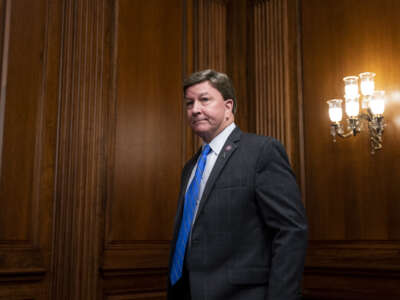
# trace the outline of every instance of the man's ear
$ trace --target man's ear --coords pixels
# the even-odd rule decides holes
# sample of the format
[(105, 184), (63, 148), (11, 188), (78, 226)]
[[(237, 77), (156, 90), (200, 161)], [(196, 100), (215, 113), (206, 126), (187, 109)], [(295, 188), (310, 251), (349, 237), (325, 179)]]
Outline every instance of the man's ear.
[(231, 99), (228, 99), (224, 100), (226, 109), (230, 110), (232, 113), (233, 115), (233, 100)]

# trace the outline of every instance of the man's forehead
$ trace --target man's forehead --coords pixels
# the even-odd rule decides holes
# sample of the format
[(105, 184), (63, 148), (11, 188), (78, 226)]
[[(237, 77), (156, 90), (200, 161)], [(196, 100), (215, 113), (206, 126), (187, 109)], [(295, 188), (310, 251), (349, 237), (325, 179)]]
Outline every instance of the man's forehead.
[(208, 82), (210, 81), (206, 81), (191, 86), (186, 89), (185, 94), (185, 98), (196, 96), (199, 96), (210, 95), (216, 92), (219, 92)]

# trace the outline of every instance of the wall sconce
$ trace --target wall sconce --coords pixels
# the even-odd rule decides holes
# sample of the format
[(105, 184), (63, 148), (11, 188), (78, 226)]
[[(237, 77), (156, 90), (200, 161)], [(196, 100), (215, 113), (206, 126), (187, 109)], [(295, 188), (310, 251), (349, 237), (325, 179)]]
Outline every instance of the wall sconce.
[[(341, 122), (343, 116), (342, 109), (342, 99), (334, 99), (327, 101), (329, 108), (329, 114), (331, 121), (331, 134), (335, 143), (337, 135), (342, 138), (348, 138), (352, 136), (356, 136), (362, 129), (361, 120), (367, 120), (370, 137), (371, 154), (375, 154), (375, 151), (383, 148), (382, 141), (382, 137), (385, 125), (383, 115), (385, 104), (385, 95), (384, 91), (375, 91), (375, 83), (374, 81), (375, 73), (366, 72), (355, 76), (348, 76), (343, 78), (345, 86), (345, 110), (348, 124), (347, 128), (348, 132), (345, 133)], [(359, 84), (362, 96), (359, 95)], [(360, 110), (360, 99), (361, 101), (361, 113)]]

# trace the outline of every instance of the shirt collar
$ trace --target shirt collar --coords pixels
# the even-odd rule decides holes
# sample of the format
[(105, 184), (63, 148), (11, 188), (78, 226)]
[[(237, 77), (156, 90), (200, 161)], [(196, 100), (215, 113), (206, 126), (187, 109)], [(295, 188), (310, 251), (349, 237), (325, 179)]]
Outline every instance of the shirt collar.
[(212, 140), (209, 144), (212, 151), (218, 155), (220, 152), (227, 139), (232, 132), (235, 128), (236, 126), (234, 122), (229, 125)]

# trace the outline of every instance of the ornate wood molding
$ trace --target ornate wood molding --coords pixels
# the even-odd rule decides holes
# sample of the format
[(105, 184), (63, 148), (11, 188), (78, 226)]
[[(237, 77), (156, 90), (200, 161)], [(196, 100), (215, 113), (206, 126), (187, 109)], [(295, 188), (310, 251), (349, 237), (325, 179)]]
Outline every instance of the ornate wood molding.
[(306, 272), (328, 272), (332, 270), (345, 273), (354, 271), (367, 274), (371, 273), (371, 271), (381, 273), (387, 271), (393, 275), (400, 276), (400, 258), (399, 256), (400, 242), (394, 241), (310, 241), (306, 264)]
[(260, 134), (272, 136), (281, 141), (285, 146), (296, 174), (301, 178), (301, 139), (302, 135), (301, 126), (301, 92), (299, 88), (301, 84), (301, 76), (299, 60), (298, 31), (298, 1), (271, 0), (269, 1), (252, 1), (250, 16), (251, 39), (250, 46), (250, 75), (252, 86), (251, 98), (253, 99), (252, 110), (255, 117), (255, 131)]
[(195, 28), (195, 52), (195, 69), (198, 70), (212, 68), (222, 72), (226, 72), (226, 60), (227, 30), (226, 26), (227, 22), (227, 1), (203, 0), (197, 0), (195, 4), (196, 5)]
[(8, 282), (21, 282), (19, 281), (28, 282), (42, 281), (46, 273), (46, 269), (40, 268), (27, 268), (25, 269), (18, 269), (0, 270), (0, 281), (1, 283)]
[(51, 299), (97, 299), (98, 281), (102, 194), (103, 122), (105, 118), (105, 107), (103, 67), (104, 56), (109, 51), (105, 44), (105, 16), (108, 0), (65, 0), (63, 14), (63, 30), (61, 56), (61, 77), (59, 91), (59, 118), (58, 151), (55, 203), (52, 265), (53, 277), (51, 292)]
[[(11, 0), (5, 0), (0, 2), (0, 20), (2, 27), (0, 34), (0, 78), (1, 82), (0, 91), (0, 158), (2, 157), (3, 142), (4, 120), (5, 111), (6, 95), (7, 72), (8, 68), (8, 55), (10, 32), (11, 4)], [(2, 164), (0, 159), (0, 169)]]
[(255, 56), (256, 64), (255, 68), (256, 90), (256, 113), (257, 111), (256, 125), (257, 133), (273, 136), (284, 142), (286, 137), (285, 110), (285, 85), (284, 44), (283, 21), (284, 23), (282, 1), (275, 1), (257, 3), (254, 8), (255, 38)]

